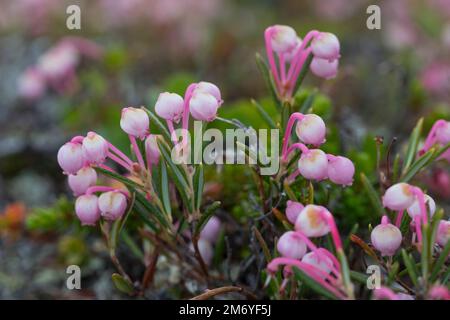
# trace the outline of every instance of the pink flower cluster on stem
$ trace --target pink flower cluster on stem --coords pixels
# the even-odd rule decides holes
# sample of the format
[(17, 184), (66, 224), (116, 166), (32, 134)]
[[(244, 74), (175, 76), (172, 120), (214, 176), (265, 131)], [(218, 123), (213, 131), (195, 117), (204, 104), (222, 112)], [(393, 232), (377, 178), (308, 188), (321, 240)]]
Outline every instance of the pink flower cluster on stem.
[[(331, 292), (337, 297), (341, 299), (347, 298), (345, 291), (340, 285), (342, 277), (340, 262), (331, 252), (324, 248), (318, 248), (310, 239), (310, 237), (322, 237), (330, 232), (337, 252), (343, 251), (342, 242), (333, 217), (331, 213), (325, 208), (320, 206), (312, 205), (303, 206), (290, 203), (288, 209), (291, 211), (299, 211), (298, 213), (290, 212), (290, 217), (296, 216), (295, 223), (295, 231), (288, 231), (282, 235), (278, 242), (277, 247), (282, 257), (275, 258), (268, 264), (267, 268), (270, 273), (275, 273), (280, 265), (285, 265), (284, 274), (285, 278), (289, 277), (292, 273), (292, 267), (296, 267), (305, 273), (319, 284)], [(308, 248), (310, 253), (306, 253)]]
[(315, 30), (309, 31), (306, 35), (303, 40), (298, 36), (293, 28), (283, 25), (273, 25), (266, 29), (264, 35), (266, 52), (270, 69), (278, 95), (281, 100), (289, 100), (292, 98), (297, 81), (308, 57), (312, 54), (313, 58), (310, 67), (312, 72), (318, 76), (328, 79), (336, 76), (340, 54), (340, 45), (336, 36), (330, 33), (322, 32)]
[[(345, 157), (326, 154), (321, 149), (309, 149), (306, 144), (318, 146), (325, 142), (326, 128), (325, 124), (321, 118), (314, 114), (303, 114), (296, 112), (291, 115), (287, 124), (283, 139), (282, 152), (282, 161), (287, 163), (289, 155), (297, 149), (301, 151), (301, 156), (298, 162), (298, 168), (286, 179), (290, 184), (298, 175), (302, 175), (305, 179), (320, 181), (328, 178), (333, 182), (345, 186), (352, 185), (355, 168), (351, 160)], [(296, 131), (298, 137), (301, 142), (297, 142), (289, 146), (290, 139), (294, 126), (297, 122)]]

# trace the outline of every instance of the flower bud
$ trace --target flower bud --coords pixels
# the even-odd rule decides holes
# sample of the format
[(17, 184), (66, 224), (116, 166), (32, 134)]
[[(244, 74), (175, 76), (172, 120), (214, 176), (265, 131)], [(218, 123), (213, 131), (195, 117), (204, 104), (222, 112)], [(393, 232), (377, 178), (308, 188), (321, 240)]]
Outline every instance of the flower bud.
[(301, 203), (289, 200), (287, 202), (286, 213), (287, 219), (293, 224), (295, 224), (297, 218), (300, 213), (304, 208), (304, 207)]
[(183, 98), (179, 95), (175, 93), (164, 92), (160, 94), (155, 105), (155, 111), (161, 118), (175, 122), (179, 122), (183, 114), (184, 108), (184, 102)]
[(209, 241), (210, 243), (214, 243), (216, 242), (220, 232), (221, 227), (221, 223), (219, 219), (217, 217), (213, 216), (214, 217), (211, 217), (203, 228), (200, 234), (200, 238)]
[(325, 124), (321, 117), (317, 115), (313, 114), (307, 114), (301, 120), (297, 122), (296, 129), (296, 133), (299, 138), (303, 143), (318, 146), (325, 142), (326, 128)]
[(450, 142), (450, 121), (445, 121), (447, 122), (443, 122), (443, 124), (436, 129), (436, 140), (440, 143), (445, 145), (446, 144)]
[(402, 235), (399, 229), (395, 226), (387, 222), (387, 217), (385, 216), (380, 224), (373, 229), (371, 235), (371, 241), (373, 246), (384, 256), (393, 256), (396, 251), (400, 246), (402, 241)]
[(415, 197), (412, 191), (412, 187), (406, 183), (397, 183), (386, 190), (386, 191), (382, 199), (383, 206), (396, 211), (400, 210), (404, 210), (411, 206), (415, 200)]
[(286, 231), (280, 238), (277, 243), (277, 248), (281, 255), (284, 257), (295, 259), (301, 259), (305, 254), (307, 250), (306, 244), (301, 238), (296, 235), (294, 231)]
[(219, 88), (214, 84), (209, 82), (202, 81), (197, 84), (195, 89), (194, 91), (195, 93), (198, 92), (208, 93), (214, 96), (219, 103), (219, 106), (222, 102), (221, 93)]
[[(419, 216), (421, 215), (421, 211), (419, 202), (417, 198), (416, 198), (413, 203), (407, 210), (408, 214), (413, 220), (415, 216)], [(434, 200), (428, 195), (424, 195), (425, 203), (425, 205), (428, 211), (429, 214), (429, 218), (433, 216), (436, 210), (436, 205)]]
[(308, 237), (320, 237), (325, 235), (330, 232), (330, 227), (323, 215), (327, 214), (332, 215), (326, 208), (322, 206), (312, 205), (307, 205), (299, 214), (295, 223), (295, 230), (299, 231)]
[(122, 193), (118, 191), (110, 191), (108, 192), (102, 193), (98, 199), (98, 204), (101, 214), (105, 219), (110, 220), (116, 220), (121, 218), (125, 212), (127, 205), (127, 200), (126, 196)]
[(338, 38), (334, 34), (326, 32), (321, 32), (312, 40), (311, 45), (312, 52), (315, 57), (323, 59), (330, 61), (338, 59), (340, 56), (340, 44)]
[(122, 130), (128, 134), (142, 139), (146, 137), (149, 131), (149, 118), (147, 114), (144, 110), (139, 108), (128, 107), (122, 109), (120, 124)]
[(311, 63), (310, 68), (313, 73), (317, 76), (326, 79), (331, 79), (335, 77), (336, 77), (338, 70), (339, 63), (338, 59), (333, 60), (331, 61), (324, 59), (314, 57)]
[[(309, 264), (313, 266), (317, 269), (322, 271), (328, 274), (331, 272), (331, 266), (333, 266), (333, 264), (332, 260), (328, 257), (324, 255), (318, 254), (317, 252), (311, 251), (303, 256), (302, 261), (303, 262)], [(319, 277), (323, 278), (326, 276), (322, 273), (318, 273)]]
[(450, 238), (450, 221), (442, 220), (441, 220), (439, 224), (437, 233), (436, 238), (436, 242), (442, 247), (444, 247), (446, 245)]
[(85, 161), (83, 156), (82, 147), (83, 146), (79, 143), (72, 142), (68, 142), (62, 146), (59, 150), (57, 155), (57, 159), (58, 163), (65, 173), (70, 174), (76, 174), (84, 165)]
[(160, 156), (160, 152), (157, 141), (157, 136), (152, 134), (151, 134), (146, 138), (145, 143), (146, 154), (151, 164), (157, 164), (159, 161)]
[(97, 164), (104, 162), (107, 156), (109, 147), (107, 141), (101, 136), (94, 132), (89, 132), (83, 140), (82, 145), (83, 155), (86, 161)]
[(283, 25), (275, 25), (271, 27), (271, 45), (273, 50), (279, 54), (285, 53), (291, 51), (296, 47), (297, 43), (297, 35), (295, 31), (292, 27)]
[(346, 186), (349, 186), (353, 184), (353, 177), (355, 172), (355, 168), (353, 162), (346, 157), (338, 156), (333, 156), (329, 155), (328, 157), (329, 161), (328, 166), (328, 178), (334, 183)]
[(100, 217), (100, 213), (98, 205), (98, 197), (94, 195), (83, 195), (78, 197), (75, 203), (75, 208), (76, 214), (80, 221), (82, 225), (93, 225), (97, 222)]
[(219, 103), (215, 97), (211, 94), (199, 91), (200, 92), (195, 92), (190, 100), (190, 111), (192, 115), (196, 120), (205, 121), (209, 122), (214, 120), (217, 115), (217, 111), (219, 107)]
[(89, 167), (84, 167), (77, 172), (76, 175), (70, 174), (68, 178), (68, 183), (75, 196), (83, 195), (89, 187), (95, 185), (97, 180), (97, 173), (93, 168)]
[(302, 176), (310, 180), (315, 180), (319, 181), (327, 178), (328, 162), (326, 154), (322, 150), (316, 149), (312, 149), (307, 152), (302, 154), (298, 162), (298, 168)]

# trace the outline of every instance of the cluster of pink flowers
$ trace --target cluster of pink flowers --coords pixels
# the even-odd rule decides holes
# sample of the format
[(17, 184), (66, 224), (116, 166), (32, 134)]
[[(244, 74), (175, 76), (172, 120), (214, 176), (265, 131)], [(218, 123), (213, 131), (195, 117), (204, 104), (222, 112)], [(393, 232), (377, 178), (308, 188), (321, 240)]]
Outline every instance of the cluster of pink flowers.
[(294, 226), (294, 230), (285, 232), (278, 241), (277, 248), (281, 256), (272, 260), (267, 267), (270, 273), (275, 273), (280, 265), (285, 265), (284, 274), (285, 280), (282, 287), (287, 283), (287, 279), (292, 273), (292, 267), (297, 267), (313, 279), (338, 297), (345, 298), (346, 293), (342, 291), (342, 282), (341, 265), (336, 257), (328, 250), (324, 248), (319, 248), (309, 239), (326, 236), (330, 232), (337, 252), (342, 253), (342, 244), (333, 215), (324, 207), (312, 204), (304, 206), (301, 203), (289, 201), (287, 206), (286, 213), (288, 219)]
[[(387, 216), (383, 216), (381, 224), (375, 227), (371, 234), (371, 241), (373, 246), (384, 256), (393, 256), (400, 246), (403, 240), (402, 234), (399, 228), (401, 224), (405, 210), (411, 219), (411, 227), (415, 231), (413, 237), (417, 237), (417, 242), (420, 248), (422, 241), (421, 225), (429, 223), (436, 210), (436, 205), (434, 200), (428, 195), (424, 194), (420, 188), (406, 183), (397, 183), (386, 190), (382, 200), (385, 207), (397, 212), (395, 224), (390, 224)], [(436, 242), (443, 247), (450, 238), (450, 222), (441, 219), (436, 237)]]
[[(144, 186), (151, 177), (151, 167), (159, 162), (160, 154), (157, 142), (158, 136), (150, 133), (150, 121), (146, 110), (142, 108), (127, 107), (122, 109), (120, 127), (128, 135), (137, 163), (133, 161), (124, 153), (100, 135), (94, 132), (89, 132), (85, 137), (77, 135), (59, 149), (57, 157), (60, 166), (68, 177), (68, 184), (77, 198), (75, 207), (77, 215), (83, 225), (94, 225), (102, 217), (108, 220), (115, 220), (120, 218), (125, 212), (129, 195), (128, 191), (97, 185), (97, 174), (94, 168), (98, 167), (115, 173), (114, 169), (105, 164), (107, 159), (111, 160), (141, 181)], [(160, 95), (155, 107), (156, 112), (161, 118), (165, 118), (175, 143), (174, 122), (178, 122), (182, 119), (183, 128), (188, 130), (190, 113), (196, 120), (211, 121), (216, 117), (217, 111), (222, 102), (220, 91), (214, 84), (208, 82), (192, 83), (186, 91), (185, 100), (176, 94), (164, 93)], [(141, 153), (138, 143), (138, 139), (144, 143), (145, 154)], [(98, 197), (98, 192), (104, 192)]]
[(58, 92), (67, 92), (74, 88), (76, 81), (76, 75), (75, 71), (80, 62), (82, 56), (96, 59), (101, 56), (102, 50), (98, 45), (88, 40), (76, 37), (67, 37), (60, 41), (41, 56), (36, 64), (27, 68), (18, 80), (18, 85), (19, 95), (27, 99), (33, 100), (41, 97), (45, 92), (48, 87), (52, 88)]
[(265, 42), (267, 55), (275, 86), (281, 100), (289, 100), (294, 93), (295, 85), (302, 69), (309, 55), (313, 53), (313, 57), (310, 68), (315, 75), (328, 79), (335, 77), (337, 73), (340, 55), (340, 44), (338, 39), (334, 34), (330, 33), (313, 30), (307, 33), (303, 40), (298, 36), (293, 28), (283, 25), (275, 25), (265, 29)]
[[(441, 119), (436, 121), (432, 127), (428, 135), (422, 148), (419, 152), (419, 156), (420, 155), (426, 152), (435, 145), (441, 146), (442, 147), (450, 142), (450, 121), (446, 121)], [(450, 162), (450, 149), (442, 154), (440, 158), (445, 159)]]
[[(298, 169), (287, 178), (290, 182), (299, 174), (309, 180), (321, 181), (328, 178), (334, 183), (346, 186), (352, 185), (355, 168), (351, 160), (345, 157), (327, 154), (318, 148), (310, 149), (305, 145), (319, 146), (325, 142), (326, 128), (324, 121), (318, 116), (314, 114), (302, 114), (297, 112), (292, 114), (289, 119), (286, 130), (284, 135), (282, 151), (282, 160), (286, 162), (290, 153), (298, 148), (302, 153), (298, 163)], [(297, 121), (296, 133), (300, 141), (289, 146), (289, 140), (293, 127)]]

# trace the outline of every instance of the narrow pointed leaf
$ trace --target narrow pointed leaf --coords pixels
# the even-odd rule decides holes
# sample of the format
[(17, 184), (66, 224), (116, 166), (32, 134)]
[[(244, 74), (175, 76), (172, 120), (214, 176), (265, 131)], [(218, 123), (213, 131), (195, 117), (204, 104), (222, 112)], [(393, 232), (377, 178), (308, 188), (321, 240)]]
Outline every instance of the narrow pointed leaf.
[(382, 204), (380, 198), (381, 198), (377, 191), (375, 190), (370, 182), (363, 172), (362, 174), (361, 172), (360, 177), (360, 178), (364, 188), (365, 188), (367, 194), (372, 205), (376, 211), (377, 215), (382, 216), (387, 214), (385, 209)]
[(423, 125), (423, 118), (420, 118), (418, 122), (413, 130), (409, 141), (405, 159), (403, 168), (403, 172), (406, 173), (410, 166), (413, 162), (417, 153), (418, 145)]

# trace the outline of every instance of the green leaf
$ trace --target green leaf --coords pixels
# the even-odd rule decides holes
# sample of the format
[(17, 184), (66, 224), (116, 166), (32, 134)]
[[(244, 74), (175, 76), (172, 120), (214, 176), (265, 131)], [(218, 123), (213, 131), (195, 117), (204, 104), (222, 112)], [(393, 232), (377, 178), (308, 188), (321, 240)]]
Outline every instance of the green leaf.
[(193, 180), (195, 195), (196, 193), (195, 202), (195, 208), (198, 210), (200, 208), (202, 200), (204, 185), (204, 171), (203, 164), (196, 165), (196, 169)]
[(169, 191), (169, 185), (166, 165), (164, 161), (160, 161), (161, 171), (161, 196), (164, 208), (166, 213), (170, 216), (171, 216), (171, 207)]
[(432, 161), (435, 151), (435, 149), (431, 149), (428, 151), (416, 160), (409, 168), (401, 179), (402, 182), (407, 182), (410, 180), (419, 172)]
[(276, 125), (269, 114), (265, 111), (261, 104), (259, 104), (256, 100), (252, 99), (251, 98), (251, 103), (254, 105), (261, 116), (269, 126), (270, 128), (275, 129), (276, 127)]
[(363, 273), (362, 273), (355, 271), (350, 271), (350, 275), (351, 279), (352, 279), (364, 285), (368, 284), (367, 283), (367, 280), (369, 276)]
[(96, 167), (95, 166), (95, 170), (100, 173), (106, 176), (116, 180), (123, 183), (127, 186), (135, 189), (142, 190), (143, 188), (143, 186), (121, 175), (107, 170), (102, 168)]
[(353, 296), (353, 284), (352, 284), (350, 275), (350, 271), (347, 259), (343, 250), (339, 249), (337, 252), (337, 257), (341, 265), (341, 270), (343, 282), (346, 289), (347, 294), (351, 299)]
[[(430, 278), (433, 283), (435, 281), (442, 270), (445, 263), (450, 253), (450, 241), (447, 241), (446, 245), (443, 249), (439, 257), (435, 263)], [(448, 268), (449, 271), (450, 269), (450, 268), (446, 267)]]
[(400, 265), (399, 264), (396, 260), (391, 266), (390, 270), (388, 274), (388, 278), (387, 282), (390, 286), (391, 285), (398, 273)]
[(120, 221), (121, 221), (120, 226), (118, 230), (118, 236), (124, 227), (130, 215), (133, 210), (134, 204), (135, 202), (136, 192), (134, 192), (131, 194), (131, 198), (129, 202), (128, 210)]
[(298, 78), (297, 79), (293, 92), (293, 96), (295, 96), (296, 93), (300, 87), (308, 71), (313, 58), (313, 54), (311, 52), (306, 59), (303, 65)]
[(138, 193), (136, 193), (136, 202), (140, 204), (148, 211), (154, 215), (154, 216), (161, 226), (170, 229), (171, 227), (163, 213), (155, 206), (145, 198), (142, 194)]
[(362, 184), (365, 189), (371, 203), (374, 208), (379, 216), (387, 215), (386, 211), (381, 202), (380, 197), (376, 190), (375, 190), (370, 182), (364, 173), (361, 173), (360, 176)]
[(298, 268), (294, 266), (292, 269), (297, 280), (300, 281), (310, 288), (318, 294), (322, 296), (333, 300), (337, 300), (337, 298), (334, 294), (324, 287), (318, 283), (304, 272)]
[(401, 249), (403, 250), (401, 251), (403, 260), (408, 273), (411, 280), (416, 288), (418, 285), (418, 274), (417, 269), (411, 255), (408, 255), (405, 249)]
[(409, 141), (403, 168), (403, 173), (406, 173), (416, 156), (420, 137), (422, 131), (423, 123), (423, 118), (420, 118), (418, 122), (413, 130)]
[(149, 227), (152, 231), (157, 232), (158, 232), (158, 229), (153, 221), (149, 219), (148, 210), (140, 203), (136, 202), (134, 206), (134, 209), (139, 216), (143, 223)]
[(281, 106), (280, 100), (278, 98), (277, 92), (275, 86), (272, 76), (266, 63), (259, 53), (256, 53), (255, 58), (256, 56), (256, 62), (259, 69), (263, 76), (263, 78), (267, 86), (270, 91), (273, 98), (276, 103), (276, 107), (280, 108)]
[(199, 235), (203, 228), (215, 212), (216, 209), (220, 207), (221, 203), (220, 201), (216, 201), (211, 204), (211, 205), (207, 207), (203, 214), (201, 216), (195, 228), (194, 234), (197, 236), (198, 235)]
[(400, 160), (400, 156), (401, 155), (397, 154), (394, 159), (392, 173), (392, 182), (395, 183), (398, 181), (399, 174)]
[(171, 141), (171, 136), (168, 130), (156, 115), (151, 111), (145, 108), (144, 109), (148, 114), (152, 124), (156, 126), (164, 137), (166, 141)]
[(120, 291), (129, 295), (132, 295), (134, 292), (134, 288), (132, 283), (117, 273), (113, 273), (112, 276), (112, 280), (116, 288)]
[(192, 211), (193, 207), (188, 194), (189, 188), (188, 183), (185, 176), (182, 172), (184, 172), (171, 160), (170, 153), (167, 147), (162, 141), (158, 141), (159, 149), (164, 161), (166, 162), (169, 175), (170, 175), (177, 189), (178, 190), (185, 205)]
[(139, 259), (143, 261), (145, 259), (144, 255), (142, 251), (135, 242), (130, 236), (126, 230), (123, 230), (121, 233), (121, 238), (128, 247), (133, 254)]

